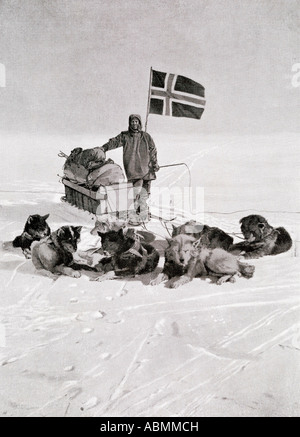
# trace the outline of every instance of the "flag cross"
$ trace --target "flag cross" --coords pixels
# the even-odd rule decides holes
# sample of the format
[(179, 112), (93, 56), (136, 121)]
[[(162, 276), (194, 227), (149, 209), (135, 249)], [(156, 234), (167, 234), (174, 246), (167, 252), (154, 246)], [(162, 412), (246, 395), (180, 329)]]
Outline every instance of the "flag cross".
[(176, 100), (186, 104), (190, 103), (194, 106), (196, 105), (200, 107), (204, 107), (206, 101), (196, 96), (192, 97), (190, 94), (178, 91), (175, 90), (175, 86), (177, 79), (178, 75), (173, 74), (169, 73), (166, 78), (165, 85), (163, 89), (162, 88), (151, 86), (151, 96), (155, 98), (159, 98), (163, 99), (164, 103), (164, 115), (170, 116), (172, 113), (172, 101)]

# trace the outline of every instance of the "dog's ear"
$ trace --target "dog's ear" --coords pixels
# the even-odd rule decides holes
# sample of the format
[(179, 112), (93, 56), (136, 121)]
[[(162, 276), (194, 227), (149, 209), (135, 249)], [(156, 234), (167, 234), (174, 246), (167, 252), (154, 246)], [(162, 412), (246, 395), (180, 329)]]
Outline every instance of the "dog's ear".
[(173, 223), (172, 226), (174, 232), (177, 228)]
[(65, 229), (62, 227), (57, 230), (57, 234), (58, 238), (63, 238), (65, 235)]
[(103, 233), (99, 231), (97, 231), (98, 237), (99, 235), (102, 239), (106, 234), (107, 233)]
[(31, 215), (30, 215), (27, 220), (27, 224), (31, 225), (29, 224), (31, 224), (33, 220), (33, 216)]
[(119, 237), (120, 236), (121, 236), (125, 235), (123, 233), (123, 228), (120, 228), (118, 232)]
[(74, 231), (76, 231), (80, 234), (81, 231), (83, 226), (75, 226), (72, 228), (76, 230)]
[(42, 219), (46, 221), (48, 218), (50, 214), (46, 214), (45, 216), (42, 216)]

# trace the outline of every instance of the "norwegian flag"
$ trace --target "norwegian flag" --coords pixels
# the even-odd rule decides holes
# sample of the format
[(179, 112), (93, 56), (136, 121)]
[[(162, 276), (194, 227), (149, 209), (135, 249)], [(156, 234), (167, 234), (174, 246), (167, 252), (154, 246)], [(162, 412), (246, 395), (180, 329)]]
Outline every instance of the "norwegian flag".
[(200, 84), (184, 76), (152, 70), (150, 90), (149, 113), (177, 117), (183, 117), (200, 119), (204, 110), (205, 104), (205, 88)]

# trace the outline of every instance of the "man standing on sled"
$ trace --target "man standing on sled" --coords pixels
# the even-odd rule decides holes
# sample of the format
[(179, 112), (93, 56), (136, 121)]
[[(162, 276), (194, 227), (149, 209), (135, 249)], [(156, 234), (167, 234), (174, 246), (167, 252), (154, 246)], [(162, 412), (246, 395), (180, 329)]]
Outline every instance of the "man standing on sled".
[(130, 224), (137, 225), (149, 219), (147, 200), (150, 194), (151, 180), (156, 179), (156, 173), (159, 169), (157, 161), (157, 152), (156, 147), (152, 138), (148, 133), (142, 131), (142, 124), (140, 115), (134, 114), (129, 116), (129, 126), (128, 131), (124, 131), (114, 138), (111, 139), (101, 147), (104, 152), (123, 146), (123, 161), (124, 169), (126, 174), (127, 180), (133, 184), (135, 196), (135, 216), (130, 219)]

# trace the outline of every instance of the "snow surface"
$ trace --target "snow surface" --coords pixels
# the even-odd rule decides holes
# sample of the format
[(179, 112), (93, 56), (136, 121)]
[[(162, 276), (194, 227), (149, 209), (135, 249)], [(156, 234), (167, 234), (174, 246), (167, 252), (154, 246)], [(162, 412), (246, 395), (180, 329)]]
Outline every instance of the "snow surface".
[[(285, 254), (251, 261), (257, 268), (252, 279), (239, 278), (235, 284), (227, 283), (220, 286), (207, 279), (199, 278), (176, 290), (166, 288), (164, 284), (152, 287), (149, 282), (162, 268), (163, 256), (156, 272), (133, 279), (108, 281), (103, 283), (91, 282), (86, 274), (77, 279), (62, 276), (56, 281), (40, 276), (18, 250), (0, 250), (1, 287), (0, 314), (0, 416), (141, 416), (145, 417), (256, 416), (298, 416), (300, 412), (300, 344), (299, 245), (299, 178), (300, 138), (298, 134), (284, 133), (265, 136), (204, 136), (198, 139), (156, 136), (160, 165), (184, 162), (190, 167), (192, 187), (204, 187), (204, 207), (191, 214), (188, 201), (189, 174), (184, 166), (161, 169), (153, 188), (167, 189), (184, 187), (184, 205), (180, 204), (180, 190), (174, 200), (175, 223), (181, 223), (190, 218), (203, 219), (205, 223), (221, 227), (224, 231), (239, 234), (239, 218), (252, 213), (258, 213), (266, 217), (273, 226), (284, 226), (293, 237), (293, 248)], [(60, 201), (64, 191), (57, 174), (62, 174), (63, 160), (57, 156), (60, 150), (68, 153), (74, 146), (91, 147), (103, 144), (107, 138), (16, 136), (2, 134), (1, 141), (5, 152), (0, 163), (0, 218), (1, 240), (8, 241), (20, 233), (29, 214), (51, 214), (48, 221), (53, 231), (63, 224), (84, 224), (85, 230), (80, 249), (89, 246), (86, 238), (94, 222), (94, 217)], [(155, 245), (163, 255), (167, 231), (158, 220), (152, 220), (146, 227), (156, 233)], [(151, 208), (154, 213), (169, 214), (166, 202), (160, 208), (159, 197), (154, 194), (151, 200)], [(114, 151), (109, 156), (121, 164), (121, 151)]]

